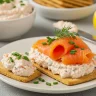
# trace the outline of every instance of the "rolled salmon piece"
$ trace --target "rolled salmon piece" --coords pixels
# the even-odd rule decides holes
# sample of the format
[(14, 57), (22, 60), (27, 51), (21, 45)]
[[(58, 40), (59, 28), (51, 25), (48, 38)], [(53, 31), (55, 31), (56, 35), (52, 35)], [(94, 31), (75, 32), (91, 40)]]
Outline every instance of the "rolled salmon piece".
[(70, 38), (61, 38), (63, 39), (58, 39), (52, 42), (51, 46), (50, 44), (49, 56), (54, 60), (55, 60), (59, 59), (73, 48), (74, 48), (74, 45), (69, 44), (69, 42)]
[(63, 56), (62, 58), (62, 62), (65, 64), (71, 65), (74, 64), (82, 64), (86, 63), (86, 64), (90, 63), (92, 59), (94, 56), (94, 54), (88, 49), (81, 50), (80, 48), (78, 48), (73, 50), (76, 50), (76, 53), (75, 54), (71, 54), (70, 52)]

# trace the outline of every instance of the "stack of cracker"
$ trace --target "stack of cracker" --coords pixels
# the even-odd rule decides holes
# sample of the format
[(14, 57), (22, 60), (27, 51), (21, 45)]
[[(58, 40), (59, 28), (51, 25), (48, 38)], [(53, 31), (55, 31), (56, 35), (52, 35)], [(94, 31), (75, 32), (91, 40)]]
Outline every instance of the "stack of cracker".
[(49, 7), (58, 8), (75, 8), (88, 6), (92, 5), (94, 3), (93, 0), (35, 0), (33, 1), (41, 5)]

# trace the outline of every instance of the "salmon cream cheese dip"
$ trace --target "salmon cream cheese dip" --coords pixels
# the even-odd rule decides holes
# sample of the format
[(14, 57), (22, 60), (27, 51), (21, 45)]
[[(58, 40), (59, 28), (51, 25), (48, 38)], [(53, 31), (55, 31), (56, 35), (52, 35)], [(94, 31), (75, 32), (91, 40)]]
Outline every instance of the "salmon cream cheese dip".
[(6, 20), (10, 20), (14, 19), (21, 18), (25, 17), (31, 14), (33, 10), (31, 5), (29, 4), (28, 0), (0, 0), (0, 21)]
[(13, 53), (8, 53), (3, 55), (3, 57), (1, 61), (3, 65), (7, 70), (12, 71), (15, 75), (24, 76), (29, 76), (33, 74), (36, 69), (32, 64), (27, 56), (24, 55), (17, 52), (11, 52)]

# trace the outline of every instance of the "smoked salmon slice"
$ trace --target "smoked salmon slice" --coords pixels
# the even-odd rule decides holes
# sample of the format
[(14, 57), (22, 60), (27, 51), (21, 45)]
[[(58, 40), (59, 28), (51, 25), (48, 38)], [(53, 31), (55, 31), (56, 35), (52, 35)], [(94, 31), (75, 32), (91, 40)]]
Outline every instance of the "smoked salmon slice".
[(77, 51), (76, 52), (75, 54), (70, 54), (70, 52), (63, 56), (62, 58), (62, 62), (65, 64), (77, 64), (90, 63), (90, 62), (92, 59), (94, 55), (89, 49), (86, 49), (82, 50), (79, 48), (77, 49), (73, 49)]
[(69, 42), (70, 38), (63, 38), (65, 39), (61, 38), (63, 39), (58, 39), (52, 42), (52, 44), (50, 46), (49, 55), (52, 59), (57, 60), (61, 58), (62, 56), (68, 52), (73, 48), (74, 48), (74, 45), (69, 44)]
[[(71, 38), (62, 38), (54, 40), (49, 46), (47, 40), (48, 39), (41, 39), (36, 42), (33, 46), (33, 48), (37, 48), (38, 50), (39, 51), (44, 54), (48, 56), (52, 59), (54, 60), (58, 60), (62, 58), (62, 62), (65, 64), (80, 64), (89, 62), (92, 58), (93, 57), (93, 53), (92, 53), (87, 45), (88, 44), (85, 44), (81, 38), (77, 37), (75, 39)], [(77, 52), (76, 53), (75, 55), (71, 54), (70, 55), (70, 50), (74, 49), (75, 48)], [(82, 47), (84, 50), (81, 50)], [(79, 46), (78, 47), (78, 48), (75, 47)], [(45, 43), (47, 44), (42, 44)], [(71, 40), (71, 44), (70, 42)]]
[(66, 39), (58, 39), (54, 41), (49, 45), (44, 45), (41, 43), (46, 42), (47, 44), (47, 39), (42, 39), (37, 41), (33, 46), (33, 48), (37, 48), (38, 50), (51, 58), (51, 59), (56, 60), (60, 59), (63, 55), (70, 51), (70, 50), (75, 46), (68, 43), (70, 39), (68, 38), (64, 38)]
[(86, 49), (88, 49), (86, 48), (90, 49), (86, 43), (79, 37), (75, 37), (77, 38), (72, 40), (76, 43), (74, 44), (79, 46), (78, 47)]
[(44, 42), (47, 43), (47, 39), (41, 39), (37, 41), (32, 47), (38, 49), (38, 51), (41, 51), (39, 52), (46, 54), (44, 55), (49, 55), (49, 51), (48, 53), (49, 49), (49, 45), (45, 45), (41, 44)]

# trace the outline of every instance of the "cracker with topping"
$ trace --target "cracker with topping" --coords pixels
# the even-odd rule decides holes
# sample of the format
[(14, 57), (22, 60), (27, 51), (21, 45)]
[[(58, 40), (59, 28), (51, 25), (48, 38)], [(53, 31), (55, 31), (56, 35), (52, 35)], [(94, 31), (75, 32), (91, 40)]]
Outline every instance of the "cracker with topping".
[(41, 74), (38, 70), (34, 70), (36, 71), (30, 76), (27, 76), (23, 77), (25, 76), (20, 76), (16, 75), (10, 71), (5, 68), (1, 62), (0, 63), (0, 74), (4, 75), (15, 80), (26, 83), (35, 79), (40, 76), (41, 76)]
[(38, 64), (34, 64), (35, 68), (36, 66), (38, 70), (52, 78), (56, 80), (61, 82), (62, 83), (70, 86), (82, 83), (95, 79), (96, 79), (96, 70), (95, 70), (91, 73), (82, 77), (76, 79), (68, 78), (64, 78), (64, 79), (59, 76), (60, 75), (55, 75), (50, 71), (44, 68), (39, 66)]

